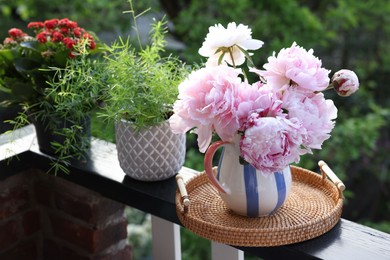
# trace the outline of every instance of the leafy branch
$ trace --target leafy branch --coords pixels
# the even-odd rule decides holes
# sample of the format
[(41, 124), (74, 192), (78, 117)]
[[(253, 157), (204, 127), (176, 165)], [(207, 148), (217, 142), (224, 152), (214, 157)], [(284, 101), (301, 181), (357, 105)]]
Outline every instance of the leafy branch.
[[(108, 54), (106, 58), (106, 65), (107, 81), (104, 83), (108, 85), (107, 94), (105, 100), (105, 109), (100, 116), (117, 121), (122, 119), (132, 122), (134, 127), (139, 128), (158, 124), (169, 118), (172, 110), (172, 106), (178, 95), (178, 86), (182, 80), (188, 73), (188, 68), (179, 58), (172, 55), (162, 56), (165, 51), (166, 43), (165, 37), (167, 33), (166, 21), (163, 19), (159, 21), (154, 20), (151, 26), (150, 37), (150, 43), (142, 48), (138, 51), (132, 46), (129, 39), (125, 40), (120, 38), (109, 47), (106, 50)], [(128, 11), (135, 17), (134, 11)]]

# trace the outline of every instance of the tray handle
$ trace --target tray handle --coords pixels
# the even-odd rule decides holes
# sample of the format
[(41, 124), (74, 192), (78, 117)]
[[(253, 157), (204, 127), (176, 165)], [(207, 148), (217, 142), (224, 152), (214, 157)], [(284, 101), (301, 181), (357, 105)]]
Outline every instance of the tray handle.
[(181, 196), (181, 200), (183, 205), (184, 210), (184, 214), (185, 214), (189, 211), (188, 210), (190, 203), (190, 199), (185, 186), (183, 178), (179, 173), (176, 177), (176, 180), (179, 191)]
[(343, 183), (336, 175), (331, 169), (324, 161), (320, 160), (318, 163), (319, 166), (324, 179), (326, 175), (327, 175), (336, 186), (339, 190), (341, 192), (343, 192), (345, 190), (345, 186)]

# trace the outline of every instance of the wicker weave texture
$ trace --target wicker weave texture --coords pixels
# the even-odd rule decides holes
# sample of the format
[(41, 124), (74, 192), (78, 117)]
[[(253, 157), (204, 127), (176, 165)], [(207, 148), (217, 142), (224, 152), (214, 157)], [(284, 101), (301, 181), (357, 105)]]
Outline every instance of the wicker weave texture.
[(199, 236), (222, 243), (239, 246), (277, 246), (295, 243), (317, 237), (325, 233), (335, 226), (340, 218), (344, 199), (342, 194), (331, 181), (320, 175), (302, 168), (291, 166), (293, 182), (291, 193), (284, 205), (273, 216), (253, 218), (239, 216), (227, 208), (214, 187), (209, 181), (206, 174), (202, 173), (186, 183), (186, 188), (191, 202), (188, 212), (184, 213), (180, 193), (176, 191), (176, 206), (178, 217), (184, 226)]

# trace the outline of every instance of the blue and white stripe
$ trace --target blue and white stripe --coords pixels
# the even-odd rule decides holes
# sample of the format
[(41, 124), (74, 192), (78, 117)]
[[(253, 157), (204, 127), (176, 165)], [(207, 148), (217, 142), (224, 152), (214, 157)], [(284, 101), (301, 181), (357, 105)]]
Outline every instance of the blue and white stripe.
[(217, 175), (217, 178), (227, 192), (225, 194), (219, 193), (229, 208), (239, 214), (251, 217), (267, 216), (273, 214), (285, 202), (291, 187), (291, 178), (290, 167), (286, 167), (283, 172), (276, 172), (270, 175), (265, 175), (249, 164), (243, 165), (239, 164), (236, 160), (232, 160), (228, 153), (230, 149), (224, 150), (220, 159)]

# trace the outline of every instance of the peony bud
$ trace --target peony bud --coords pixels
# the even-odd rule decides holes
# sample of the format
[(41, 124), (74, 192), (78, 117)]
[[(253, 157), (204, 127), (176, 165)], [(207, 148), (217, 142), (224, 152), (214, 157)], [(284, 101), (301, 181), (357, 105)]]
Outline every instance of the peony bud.
[(338, 95), (346, 97), (347, 96), (349, 96), (358, 90), (359, 86), (359, 81), (357, 76), (353, 71), (345, 69), (344, 69), (337, 71), (333, 76), (331, 80), (333, 86)]

